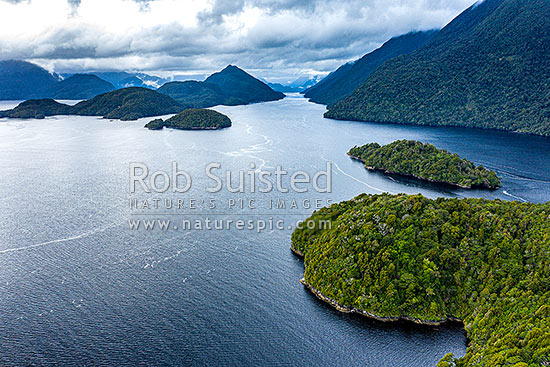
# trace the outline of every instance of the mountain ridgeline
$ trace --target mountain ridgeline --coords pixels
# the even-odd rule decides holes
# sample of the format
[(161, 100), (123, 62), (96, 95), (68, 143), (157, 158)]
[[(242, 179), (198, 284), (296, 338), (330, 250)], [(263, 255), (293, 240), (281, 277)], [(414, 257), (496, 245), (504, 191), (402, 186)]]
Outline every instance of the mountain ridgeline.
[(132, 87), (117, 90), (107, 93), (99, 95), (89, 100), (80, 102), (73, 106), (59, 103), (51, 99), (28, 100), (20, 104), (12, 110), (4, 111), (0, 111), (0, 117), (21, 118), (43, 118), (47, 116), (62, 115), (99, 116), (110, 119), (135, 120), (139, 118), (146, 117), (177, 113), (182, 110), (182, 106), (170, 97), (146, 88), (136, 87)]
[(442, 367), (489, 366), (547, 366), (550, 362), (550, 205), (479, 199), (428, 199), (420, 195), (362, 195), (355, 198), (317, 211), (292, 234), (292, 250), (304, 257), (305, 273), (303, 282), (320, 298), (342, 311), (357, 313), (384, 321), (404, 319), (423, 324), (437, 324), (450, 320), (463, 320), (469, 341), (465, 356), (459, 359), (447, 354), (438, 365)]
[(0, 100), (10, 100), (33, 99), (47, 98), (64, 99), (86, 99), (91, 98), (99, 94), (106, 93), (114, 90), (115, 88), (112, 84), (94, 75), (86, 74), (75, 74), (63, 80), (58, 74), (52, 74), (37, 65), (23, 61), (13, 60), (0, 61)]
[(314, 102), (329, 105), (331, 105), (348, 96), (358, 87), (381, 65), (386, 61), (399, 56), (408, 54), (412, 52), (425, 44), (434, 37), (437, 32), (435, 29), (429, 31), (413, 32), (390, 39), (379, 48), (365, 55), (361, 58), (353, 63), (345, 64), (329, 75), (316, 85), (306, 90), (304, 96)]
[(191, 81), (167, 83), (157, 90), (173, 98), (187, 108), (198, 108), (211, 107), (217, 105), (240, 105), (260, 102), (273, 101), (284, 98), (284, 94), (273, 90), (266, 84), (237, 67), (232, 65), (229, 65), (221, 71), (211, 75), (203, 82)]
[(368, 170), (378, 170), (387, 173), (414, 177), (421, 180), (452, 185), (467, 189), (475, 187), (494, 189), (500, 186), (501, 182), (495, 172), (487, 169), (480, 165), (476, 167), (473, 163), (447, 151), (438, 149), (433, 145), (410, 140), (401, 140), (382, 146), (376, 143), (372, 143), (362, 146), (352, 148), (347, 154), (363, 162)]
[[(114, 90), (113, 85), (93, 75), (82, 75), (78, 74), (61, 81), (52, 81), (56, 92), (53, 97), (32, 99), (22, 103), (14, 109), (0, 112), (0, 117), (21, 118), (42, 118), (55, 115), (72, 115), (101, 116), (112, 119), (131, 120), (147, 117), (178, 113), (185, 109), (208, 107), (219, 105), (238, 105), (277, 100), (285, 97), (283, 93), (273, 91), (269, 86), (235, 66), (230, 65), (221, 71), (212, 75), (203, 82), (192, 81), (167, 83), (156, 91), (148, 88), (140, 87), (131, 87)], [(79, 99), (91, 94), (96, 96), (72, 106), (59, 103), (52, 98), (65, 99)], [(53, 77), (44, 70), (47, 74), (39, 73), (40, 78)], [(94, 95), (102, 89), (108, 89), (110, 92)]]
[(329, 118), (378, 122), (407, 123), (427, 125), (449, 125), (499, 129), (550, 136), (550, 16), (550, 0), (485, 0), (471, 6), (440, 31), (431, 41), (413, 53), (392, 59), (383, 64), (360, 86), (351, 95), (330, 107), (324, 116)]

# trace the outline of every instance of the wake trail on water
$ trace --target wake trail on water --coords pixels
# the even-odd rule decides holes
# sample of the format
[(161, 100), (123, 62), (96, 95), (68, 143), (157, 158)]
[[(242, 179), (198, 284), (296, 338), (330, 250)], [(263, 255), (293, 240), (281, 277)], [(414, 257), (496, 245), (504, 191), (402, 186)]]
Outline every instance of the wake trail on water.
[(0, 250), (0, 254), (9, 253), (31, 249), (38, 248), (54, 244), (68, 242), (79, 239), (87, 237), (96, 233), (102, 232), (106, 230), (115, 227), (121, 223), (111, 223), (110, 225), (103, 227), (93, 229), (93, 230), (76, 235), (70, 237), (53, 240), (48, 241), (29, 245), (15, 248)]
[(529, 201), (521, 197), (511, 194), (505, 190), (503, 190), (503, 194), (510, 197), (517, 199), (523, 202), (527, 202)]
[(390, 191), (381, 189), (371, 185), (365, 182), (342, 170), (338, 164), (323, 157), (320, 157), (327, 162), (332, 162), (339, 172), (340, 172), (344, 175), (362, 184), (371, 189), (382, 193), (385, 193), (396, 194)]
[(253, 132), (252, 131), (252, 125), (247, 125), (245, 132), (250, 135), (257, 136), (263, 138), (265, 142), (250, 145), (249, 147), (243, 148), (237, 151), (229, 152), (221, 152), (222, 154), (233, 157), (238, 156), (244, 156), (259, 160), (261, 163), (258, 168), (258, 170), (265, 168), (275, 168), (273, 167), (267, 166), (266, 161), (262, 158), (255, 155), (257, 153), (266, 152), (271, 150), (265, 147), (273, 143), (272, 139), (265, 135)]

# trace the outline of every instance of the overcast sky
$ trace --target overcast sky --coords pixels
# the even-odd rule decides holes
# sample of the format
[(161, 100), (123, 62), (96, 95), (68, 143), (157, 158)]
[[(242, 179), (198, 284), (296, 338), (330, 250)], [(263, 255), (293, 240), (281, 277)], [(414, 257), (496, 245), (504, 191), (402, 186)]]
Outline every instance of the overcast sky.
[(442, 27), (476, 0), (467, 0), (217, 0), (0, 0), (0, 59), (26, 59), (58, 72), (67, 72), (114, 69), (119, 70), (137, 70), (164, 75), (177, 74), (209, 73), (220, 69), (229, 63), (237, 65), (258, 76), (279, 80), (303, 74), (318, 74), (331, 71), (343, 63), (357, 58), (377, 47), (391, 37), (413, 30), (423, 30)]

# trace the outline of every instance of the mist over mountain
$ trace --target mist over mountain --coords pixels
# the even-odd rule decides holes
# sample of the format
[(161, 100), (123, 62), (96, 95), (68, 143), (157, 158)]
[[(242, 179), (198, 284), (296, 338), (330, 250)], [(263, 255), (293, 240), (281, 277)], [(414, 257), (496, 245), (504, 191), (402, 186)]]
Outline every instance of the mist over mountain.
[(46, 70), (39, 66), (28, 62), (15, 60), (0, 61), (0, 100), (18, 100), (36, 97), (41, 97), (46, 96), (60, 79), (59, 76), (50, 73)]
[(524, 1), (516, 0), (484, 0), (467, 9), (439, 32), (428, 44), (409, 55), (396, 58), (387, 62), (375, 71), (370, 78), (345, 99), (330, 107), (325, 116), (329, 118), (382, 122), (408, 123), (428, 125), (450, 125), (500, 129), (544, 135), (550, 135), (550, 16), (550, 2), (543, 0)]
[(56, 99), (87, 99), (92, 98), (97, 95), (109, 92), (115, 90), (115, 87), (110, 83), (94, 75), (82, 74), (76, 74), (72, 76), (56, 83), (53, 88), (53, 93), (52, 97)]

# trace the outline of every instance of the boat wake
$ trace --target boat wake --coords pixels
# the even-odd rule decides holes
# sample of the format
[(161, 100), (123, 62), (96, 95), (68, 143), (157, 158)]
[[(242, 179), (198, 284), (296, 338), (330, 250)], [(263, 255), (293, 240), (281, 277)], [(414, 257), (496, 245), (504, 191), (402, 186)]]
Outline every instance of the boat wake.
[(112, 223), (107, 226), (94, 229), (90, 231), (69, 237), (38, 243), (20, 247), (0, 250), (0, 254), (10, 253), (15, 252), (38, 248), (54, 244), (68, 242), (79, 239), (87, 237), (96, 233), (102, 232), (106, 230), (115, 227), (121, 223)]

